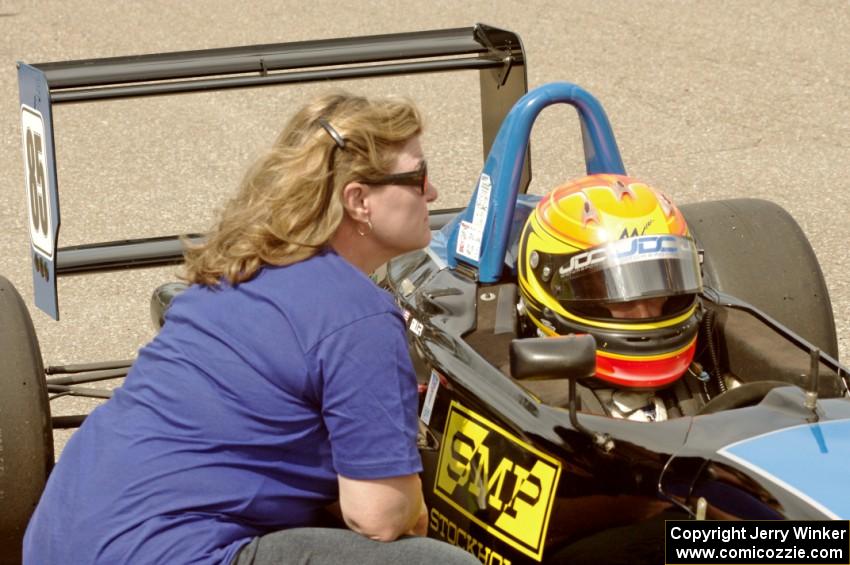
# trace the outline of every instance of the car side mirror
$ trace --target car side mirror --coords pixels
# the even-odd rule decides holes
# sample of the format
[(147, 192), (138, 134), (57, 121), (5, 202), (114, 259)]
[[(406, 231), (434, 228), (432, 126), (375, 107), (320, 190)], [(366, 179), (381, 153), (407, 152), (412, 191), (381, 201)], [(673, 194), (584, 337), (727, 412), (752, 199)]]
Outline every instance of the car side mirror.
[(568, 379), (569, 397), (569, 414), (570, 422), (574, 429), (591, 437), (595, 445), (608, 454), (615, 446), (614, 440), (606, 433), (595, 432), (582, 425), (578, 418), (577, 397), (577, 381), (594, 377), (596, 372), (596, 341), (590, 334), (574, 334), (566, 336), (518, 339), (512, 341), (510, 347), (510, 363), (512, 376), (517, 380), (530, 379)]
[(593, 377), (596, 371), (596, 341), (590, 334), (572, 334), (567, 336), (515, 339), (510, 344), (510, 364), (511, 374), (516, 380), (533, 379), (565, 379), (578, 380)]

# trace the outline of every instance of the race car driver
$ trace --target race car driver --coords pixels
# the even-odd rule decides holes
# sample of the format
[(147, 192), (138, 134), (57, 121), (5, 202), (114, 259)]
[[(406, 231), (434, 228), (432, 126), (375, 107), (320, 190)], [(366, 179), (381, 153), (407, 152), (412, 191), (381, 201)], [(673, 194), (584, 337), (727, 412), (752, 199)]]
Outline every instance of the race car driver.
[(539, 335), (592, 334), (597, 341), (597, 375), (596, 394), (610, 415), (642, 421), (667, 419), (666, 405), (655, 393), (683, 377), (694, 357), (701, 313), (696, 294), (702, 289), (699, 255), (682, 213), (664, 194), (639, 180), (625, 176), (601, 174), (581, 178), (558, 187), (545, 196), (530, 215), (521, 234), (518, 259), (520, 307), (528, 328)]
[[(568, 182), (544, 196), (527, 220), (519, 241), (518, 282), (526, 335), (549, 336), (579, 333), (592, 334), (596, 341), (596, 378), (590, 384), (599, 406), (608, 416), (646, 422), (674, 417), (675, 403), (665, 402), (666, 391), (679, 384), (694, 359), (702, 309), (696, 296), (702, 288), (699, 254), (681, 212), (664, 194), (643, 182), (626, 176), (599, 174)], [(549, 557), (548, 562), (578, 564), (603, 562), (638, 564), (663, 562), (664, 520), (688, 518), (669, 501), (649, 496), (608, 497), (597, 495), (559, 500), (555, 508), (557, 536), (565, 542)], [(568, 519), (578, 514), (582, 515), (582, 521)]]

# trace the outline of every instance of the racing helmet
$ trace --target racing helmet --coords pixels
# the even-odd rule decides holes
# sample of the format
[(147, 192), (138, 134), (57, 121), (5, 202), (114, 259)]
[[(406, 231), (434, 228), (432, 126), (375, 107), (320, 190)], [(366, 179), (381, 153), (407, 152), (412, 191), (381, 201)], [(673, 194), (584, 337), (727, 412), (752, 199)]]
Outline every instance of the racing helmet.
[[(579, 179), (556, 188), (541, 200), (526, 222), (520, 239), (518, 260), (519, 286), (526, 315), (544, 335), (591, 334), (597, 341), (596, 377), (617, 386), (635, 389), (655, 389), (671, 384), (685, 373), (694, 356), (700, 316), (696, 295), (702, 289), (699, 255), (682, 214), (665, 195), (641, 181), (622, 175), (598, 174)], [(618, 317), (611, 311), (647, 298), (663, 304), (659, 315), (635, 319)]]

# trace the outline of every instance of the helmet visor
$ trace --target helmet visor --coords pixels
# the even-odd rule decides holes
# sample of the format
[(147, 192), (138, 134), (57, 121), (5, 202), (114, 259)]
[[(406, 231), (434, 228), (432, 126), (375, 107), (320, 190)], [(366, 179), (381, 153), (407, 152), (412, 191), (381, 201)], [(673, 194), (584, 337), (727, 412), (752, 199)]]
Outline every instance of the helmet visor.
[(702, 287), (698, 252), (692, 238), (668, 235), (649, 235), (619, 240), (581, 252), (563, 257), (551, 284), (554, 297), (565, 302), (585, 301), (622, 302), (654, 297), (698, 293)]

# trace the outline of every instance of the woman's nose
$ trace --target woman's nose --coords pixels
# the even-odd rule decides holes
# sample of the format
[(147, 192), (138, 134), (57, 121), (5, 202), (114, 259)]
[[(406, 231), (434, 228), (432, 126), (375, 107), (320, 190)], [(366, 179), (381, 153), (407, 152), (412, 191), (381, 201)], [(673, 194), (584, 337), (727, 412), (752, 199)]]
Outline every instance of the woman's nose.
[(428, 179), (426, 182), (426, 190), (424, 195), (426, 200), (426, 202), (430, 203), (435, 201), (438, 196), (438, 192), (434, 184)]

